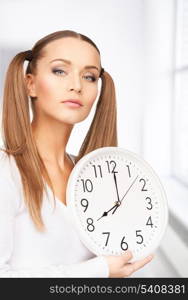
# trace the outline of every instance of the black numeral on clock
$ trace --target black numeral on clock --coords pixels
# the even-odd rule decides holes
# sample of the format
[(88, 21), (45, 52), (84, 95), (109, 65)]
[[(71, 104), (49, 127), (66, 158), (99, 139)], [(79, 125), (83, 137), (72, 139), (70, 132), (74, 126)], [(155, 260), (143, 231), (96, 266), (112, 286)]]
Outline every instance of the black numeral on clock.
[(131, 177), (130, 168), (129, 164), (128, 166), (127, 164), (126, 166), (128, 170), (129, 178)]
[(89, 204), (87, 199), (83, 198), (85, 199), (81, 199), (81, 205), (85, 208), (84, 213), (87, 209), (88, 207), (88, 203)]
[[(121, 249), (125, 251), (128, 249), (128, 245), (126, 241), (125, 240), (125, 236), (124, 236), (121, 241), (121, 242), (120, 246), (121, 244)], [(101, 234), (106, 234), (107, 235), (105, 245), (106, 247), (108, 245), (110, 234), (110, 232), (104, 232)]]
[(89, 232), (93, 232), (95, 230), (95, 226), (93, 224), (93, 219), (91, 218), (87, 218), (87, 225), (88, 223), (87, 229)]
[(83, 191), (86, 192), (87, 191), (88, 192), (92, 192), (93, 190), (93, 185), (91, 180), (89, 179), (83, 180), (85, 179), (81, 179), (83, 186)]
[(141, 182), (143, 182), (143, 185), (141, 191), (147, 191), (146, 187), (145, 189), (146, 184), (146, 180), (142, 178), (138, 181)]
[(148, 197), (146, 198), (148, 206), (146, 207), (149, 211), (150, 210), (153, 208), (152, 201), (150, 197)]
[(117, 173), (119, 172), (115, 170), (116, 166), (116, 162), (113, 160), (109, 161), (111, 162), (107, 161), (106, 161), (108, 169), (108, 172), (111, 173)]
[(144, 239), (143, 240), (143, 236), (141, 234), (141, 230), (136, 230), (136, 237), (139, 239), (135, 242), (138, 244), (142, 244)]
[(128, 245), (127, 242), (124, 241), (125, 237), (126, 236), (124, 236), (121, 241), (121, 249), (125, 251), (128, 249)]
[(150, 216), (147, 221), (146, 225), (151, 226), (153, 229), (153, 225), (152, 221), (151, 216)]
[[(136, 243), (138, 244), (142, 244), (144, 240), (144, 239), (141, 233), (143, 231), (141, 230), (136, 230), (136, 235), (137, 239)], [(124, 236), (121, 241), (121, 249), (125, 251), (128, 249), (128, 244), (125, 240), (125, 236)], [(107, 246), (109, 241), (110, 233), (111, 232), (104, 232), (101, 234), (105, 234), (107, 235), (105, 243), (105, 246)]]
[(102, 170), (101, 165), (96, 165), (98, 166), (94, 165), (93, 165), (95, 177), (97, 178), (98, 176), (102, 178), (103, 177), (102, 174)]
[(108, 244), (109, 239), (110, 235), (110, 232), (104, 232), (101, 234), (106, 234), (107, 236), (106, 243), (105, 241), (105, 246), (109, 245)]

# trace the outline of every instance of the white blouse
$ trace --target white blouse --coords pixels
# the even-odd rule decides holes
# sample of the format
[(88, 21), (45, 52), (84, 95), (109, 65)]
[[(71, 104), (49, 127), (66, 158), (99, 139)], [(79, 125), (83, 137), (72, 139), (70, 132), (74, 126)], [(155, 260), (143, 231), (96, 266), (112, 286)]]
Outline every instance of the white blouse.
[[(97, 257), (86, 248), (81, 241), (73, 225), (72, 218), (67, 206), (55, 197), (55, 208), (53, 195), (51, 190), (46, 183), (47, 192), (44, 193), (42, 208), (42, 217), (46, 228), (45, 232), (41, 232), (37, 231), (24, 202), (23, 190), (20, 173), (13, 156), (9, 156), (0, 150), (0, 277), (94, 277), (109, 277), (109, 270), (106, 258), (102, 256)], [(75, 157), (69, 155), (73, 162)]]

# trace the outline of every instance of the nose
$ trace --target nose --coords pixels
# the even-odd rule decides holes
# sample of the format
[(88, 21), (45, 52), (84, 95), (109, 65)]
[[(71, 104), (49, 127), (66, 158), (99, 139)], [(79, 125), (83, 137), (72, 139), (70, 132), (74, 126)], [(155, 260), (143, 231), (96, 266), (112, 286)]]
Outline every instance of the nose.
[(69, 79), (68, 86), (68, 90), (70, 91), (74, 91), (78, 93), (81, 93), (82, 89), (81, 81), (78, 75), (72, 75)]
[(81, 89), (77, 87), (75, 88), (71, 88), (68, 90), (73, 91), (74, 91), (78, 93), (81, 93)]

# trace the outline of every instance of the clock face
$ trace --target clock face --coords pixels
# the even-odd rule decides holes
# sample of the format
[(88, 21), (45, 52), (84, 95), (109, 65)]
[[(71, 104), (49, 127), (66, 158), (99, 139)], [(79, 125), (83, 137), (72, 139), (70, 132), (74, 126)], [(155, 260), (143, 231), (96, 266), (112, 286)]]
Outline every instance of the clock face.
[(143, 258), (154, 251), (159, 244), (167, 226), (168, 214), (167, 202), (165, 193), (159, 178), (150, 166), (144, 160), (134, 153), (118, 147), (105, 147), (92, 151), (79, 160), (72, 171), (69, 178), (67, 188), (67, 206), (71, 211), (75, 225), (81, 239), (86, 246), (91, 251), (97, 255), (120, 255), (128, 249), (132, 251), (133, 257), (132, 261)]

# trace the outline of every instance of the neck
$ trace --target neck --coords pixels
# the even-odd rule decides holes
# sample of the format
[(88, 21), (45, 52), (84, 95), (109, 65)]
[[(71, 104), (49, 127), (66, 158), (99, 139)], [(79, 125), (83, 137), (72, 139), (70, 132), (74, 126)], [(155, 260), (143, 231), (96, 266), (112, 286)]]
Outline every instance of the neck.
[(66, 153), (66, 148), (71, 132), (73, 128), (73, 125), (65, 124), (56, 120), (50, 120), (43, 122), (42, 120), (38, 121), (34, 119), (31, 124), (32, 130), (33, 135), (40, 155), (44, 162), (45, 163), (60, 167), (61, 169), (65, 169), (65, 164), (69, 159)]

